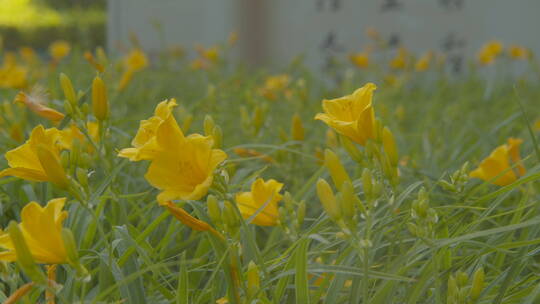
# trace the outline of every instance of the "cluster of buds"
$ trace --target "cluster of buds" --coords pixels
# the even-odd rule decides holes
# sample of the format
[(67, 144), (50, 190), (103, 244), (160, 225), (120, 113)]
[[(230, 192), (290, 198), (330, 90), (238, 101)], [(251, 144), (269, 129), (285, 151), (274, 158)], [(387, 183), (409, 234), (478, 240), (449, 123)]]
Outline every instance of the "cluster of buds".
[(450, 175), (450, 181), (442, 180), (438, 181), (438, 185), (442, 187), (444, 190), (455, 193), (461, 193), (464, 189), (469, 180), (469, 163), (465, 162), (460, 169), (455, 171), (454, 173)]
[(447, 304), (469, 304), (476, 303), (480, 296), (484, 288), (484, 284), (485, 276), (482, 266), (474, 272), (473, 277), (471, 282), (469, 284), (469, 277), (466, 272), (461, 271), (449, 276), (447, 286)]
[(293, 198), (289, 192), (285, 192), (283, 198), (284, 204), (278, 208), (279, 218), (279, 224), (285, 232), (287, 234), (292, 236), (296, 240), (298, 236), (302, 226), (304, 222), (306, 211), (306, 205), (304, 201), (297, 202)]
[(220, 126), (216, 124), (214, 120), (210, 115), (206, 115), (204, 119), (204, 131), (206, 136), (210, 136), (212, 137), (214, 142), (213, 147), (217, 149), (221, 148), (222, 144), (223, 134), (223, 132)]
[(209, 195), (207, 198), (208, 215), (210, 219), (214, 225), (219, 231), (224, 232), (233, 237), (237, 235), (239, 231), (241, 224), (242, 220), (235, 206), (228, 200), (220, 202), (214, 195)]
[(257, 104), (254, 108), (252, 114), (250, 115), (247, 108), (244, 106), (240, 107), (241, 118), (243, 129), (255, 136), (257, 136), (264, 125), (266, 118), (268, 110), (267, 104)]
[(432, 238), (434, 233), (433, 227), (438, 221), (438, 216), (435, 210), (429, 206), (429, 198), (428, 194), (424, 188), (420, 188), (417, 199), (412, 202), (411, 211), (411, 216), (414, 221), (407, 223), (409, 231), (414, 235), (421, 238)]

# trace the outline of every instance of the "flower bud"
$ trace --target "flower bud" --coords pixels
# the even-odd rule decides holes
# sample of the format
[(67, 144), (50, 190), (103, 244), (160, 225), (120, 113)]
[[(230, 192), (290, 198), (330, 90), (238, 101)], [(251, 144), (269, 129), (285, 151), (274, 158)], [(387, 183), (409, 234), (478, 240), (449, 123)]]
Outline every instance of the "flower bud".
[(260, 280), (259, 271), (257, 265), (252, 261), (250, 261), (248, 265), (247, 276), (247, 292), (248, 298), (253, 299), (251, 298), (255, 297), (258, 292), (260, 288)]
[(325, 149), (325, 157), (324, 164), (327, 168), (337, 189), (341, 189), (342, 185), (345, 181), (350, 181), (350, 178), (348, 174), (345, 170), (337, 155), (329, 149)]
[(193, 120), (193, 115), (189, 114), (184, 119), (182, 124), (182, 128), (181, 128), (184, 133), (187, 133), (189, 130)]
[(258, 134), (260, 130), (264, 123), (265, 118), (265, 114), (262, 108), (258, 104), (255, 108), (253, 116), (252, 123), (254, 127), (255, 134)]
[(222, 214), (222, 220), (225, 224), (227, 229), (229, 229), (229, 233), (234, 234), (235, 234), (237, 230), (240, 225), (240, 220), (235, 209), (235, 208), (231, 202), (227, 200), (228, 201), (224, 201), (224, 208)]
[(480, 268), (476, 270), (473, 276), (472, 283), (470, 291), (470, 296), (473, 301), (477, 300), (480, 296), (480, 295), (484, 288), (484, 282), (485, 276), (484, 271), (482, 267), (480, 267)]
[(303, 223), (305, 218), (306, 210), (306, 205), (304, 201), (301, 201), (298, 206), (296, 213), (297, 217), (297, 223), (298, 227), (302, 226)]
[(21, 230), (19, 226), (16, 222), (12, 221), (8, 227), (9, 236), (15, 250), (17, 261), (22, 270), (30, 277), (32, 281), (38, 283), (45, 282), (46, 279), (44, 274), (41, 269), (37, 266)]
[(448, 280), (447, 293), (447, 304), (459, 304), (459, 291), (458, 286), (456, 280), (453, 275), (450, 275)]
[(358, 163), (362, 163), (363, 159), (363, 155), (362, 153), (351, 140), (344, 136), (340, 136), (340, 140), (342, 145), (353, 160)]
[(206, 136), (211, 136), (213, 135), (213, 131), (216, 125), (213, 119), (210, 115), (205, 115), (204, 121), (203, 123), (204, 131)]
[(60, 83), (61, 86), (65, 97), (73, 107), (77, 107), (77, 102), (78, 100), (74, 89), (71, 81), (67, 75), (63, 73), (61, 73), (59, 77)]
[(329, 184), (323, 179), (319, 179), (316, 186), (317, 190), (317, 194), (325, 210), (328, 214), (333, 220), (337, 221), (341, 219), (341, 211), (333, 192)]
[(39, 145), (37, 148), (37, 155), (41, 165), (49, 179), (52, 182), (61, 188), (67, 188), (69, 185), (69, 181), (60, 161), (57, 156), (52, 153), (47, 147), (43, 145)]
[(217, 199), (214, 195), (209, 195), (207, 198), (208, 215), (209, 217), (215, 225), (219, 225), (221, 222), (221, 209), (219, 205), (219, 203)]
[(293, 140), (300, 141), (304, 140), (305, 136), (305, 130), (303, 126), (302, 120), (298, 114), (295, 114), (292, 118), (292, 122), (291, 135)]
[(96, 76), (93, 81), (92, 86), (92, 107), (94, 116), (99, 120), (104, 120), (108, 118), (109, 112), (109, 107), (107, 97), (106, 88), (104, 83), (102, 79), (98, 76)]
[(469, 278), (468, 279), (468, 275), (464, 272), (462, 271), (458, 271), (456, 274), (456, 281), (459, 287), (462, 288), (466, 286)]
[(62, 228), (62, 234), (61, 234), (64, 244), (69, 264), (76, 270), (77, 276), (81, 278), (85, 281), (90, 281), (90, 275), (85, 267), (80, 263), (79, 256), (75, 239), (71, 230), (67, 228)]
[(212, 134), (213, 140), (214, 138), (214, 143), (213, 147), (217, 149), (222, 147), (223, 133), (221, 127), (218, 125), (216, 125), (213, 130)]
[(88, 174), (86, 170), (81, 168), (77, 168), (76, 171), (76, 173), (77, 179), (80, 185), (87, 189), (88, 185)]
[(364, 193), (366, 197), (367, 197), (370, 201), (373, 196), (373, 184), (371, 172), (369, 169), (365, 168), (362, 173), (361, 179), (362, 181)]
[(382, 135), (383, 145), (384, 149), (392, 167), (396, 167), (398, 164), (399, 158), (397, 149), (394, 137), (391, 131), (386, 127), (383, 128)]

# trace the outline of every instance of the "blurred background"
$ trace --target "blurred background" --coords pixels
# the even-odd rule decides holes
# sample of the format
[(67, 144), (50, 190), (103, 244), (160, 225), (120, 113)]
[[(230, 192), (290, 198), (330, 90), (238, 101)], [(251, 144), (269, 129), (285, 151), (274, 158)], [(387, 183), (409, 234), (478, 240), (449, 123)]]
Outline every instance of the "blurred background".
[[(298, 58), (312, 67), (325, 67), (334, 58), (344, 58), (356, 52), (372, 53), (374, 49), (397, 50), (402, 46), (418, 56), (429, 51), (444, 54), (449, 69), (459, 72), (487, 41), (497, 40), (506, 45), (519, 45), (535, 52), (540, 51), (540, 39), (532, 32), (540, 26), (540, 1), (530, 0), (406, 0), (274, 0), (270, 1), (258, 0), (69, 0), (0, 0), (0, 32), (5, 49), (15, 49), (24, 46), (45, 50), (52, 40), (64, 40), (81, 49), (93, 49), (97, 46), (105, 46), (110, 53), (123, 53), (133, 47), (140, 47), (151, 56), (165, 49), (178, 48), (192, 48), (198, 45), (209, 46), (226, 41), (233, 35), (239, 39), (231, 57), (253, 64), (285, 65)], [(372, 58), (391, 55), (375, 53)]]

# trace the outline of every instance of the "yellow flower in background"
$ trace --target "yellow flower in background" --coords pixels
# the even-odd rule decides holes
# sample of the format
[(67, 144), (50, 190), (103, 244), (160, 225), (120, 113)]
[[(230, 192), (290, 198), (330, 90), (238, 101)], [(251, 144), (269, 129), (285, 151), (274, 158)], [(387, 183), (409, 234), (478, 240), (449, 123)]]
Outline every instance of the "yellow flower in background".
[(537, 119), (535, 122), (533, 127), (535, 131), (540, 131), (540, 119)]
[(289, 84), (291, 80), (290, 76), (286, 74), (282, 74), (278, 75), (275, 75), (267, 77), (263, 86), (259, 90), (259, 94), (270, 100), (277, 100), (278, 94), (285, 90)]
[[(247, 219), (259, 212), (253, 219), (251, 223), (262, 226), (273, 226), (278, 224), (278, 202), (282, 200), (283, 196), (279, 193), (283, 186), (283, 184), (271, 179), (265, 182), (262, 178), (259, 178), (252, 183), (250, 192), (243, 192), (236, 194), (235, 200), (244, 219)], [(264, 206), (264, 208), (260, 211), (258, 210)]]
[(372, 98), (373, 92), (376, 88), (376, 84), (368, 83), (361, 88), (357, 90), (352, 94), (339, 98), (328, 100), (323, 100), (323, 109), (325, 113), (320, 113), (315, 116), (315, 119), (321, 120), (336, 131), (336, 132), (348, 137), (352, 140), (361, 145), (365, 145), (367, 140), (375, 137), (374, 126), (375, 119), (372, 104)]
[(407, 50), (403, 47), (400, 47), (397, 52), (396, 56), (390, 61), (390, 67), (393, 69), (405, 69), (407, 65), (407, 60), (409, 55)]
[[(499, 186), (504, 186), (512, 183), (517, 180), (518, 176), (525, 174), (525, 168), (520, 164), (521, 160), (519, 153), (519, 146), (522, 142), (522, 139), (509, 138), (508, 143), (498, 147), (486, 158), (481, 162), (478, 168), (470, 172), (470, 177), (477, 178), (487, 181)], [(517, 169), (513, 171), (511, 165), (516, 165)]]
[(59, 149), (57, 142), (60, 137), (60, 131), (55, 128), (46, 129), (41, 125), (37, 125), (32, 131), (29, 139), (22, 145), (5, 153), (5, 157), (8, 162), (9, 168), (0, 171), (0, 177), (13, 176), (32, 181), (40, 181), (38, 182), (49, 181), (55, 183), (61, 186), (67, 185), (67, 178), (60, 163)]
[(45, 96), (39, 90), (30, 94), (27, 94), (23, 92), (19, 92), (15, 98), (13, 102), (23, 104), (29, 109), (33, 112), (42, 117), (48, 119), (53, 122), (58, 122), (62, 120), (65, 116), (61, 113), (55, 110), (44, 105), (45, 101)]
[(528, 59), (532, 57), (532, 53), (529, 49), (522, 46), (516, 45), (512, 45), (508, 47), (508, 54), (511, 58), (519, 60), (523, 60)]
[(494, 40), (485, 44), (479, 51), (477, 56), (479, 61), (482, 65), (489, 65), (493, 63), (497, 57), (501, 54), (503, 50), (503, 46), (501, 42)]
[(349, 58), (350, 60), (356, 67), (361, 68), (365, 68), (369, 66), (369, 54), (366, 52), (358, 52), (360, 53), (355, 53), (350, 55)]
[(200, 46), (197, 46), (197, 50), (200, 56), (206, 60), (213, 64), (217, 63), (219, 60), (220, 55), (220, 51), (218, 46), (213, 46), (208, 48), (204, 48)]
[(415, 66), (415, 70), (420, 72), (429, 69), (433, 56), (433, 52), (429, 51), (428, 51), (421, 57), (416, 61)]
[[(176, 99), (169, 99), (161, 102), (157, 105), (153, 116), (146, 120), (142, 120), (140, 123), (139, 130), (131, 143), (133, 147), (122, 149), (119, 153), (120, 157), (128, 158), (132, 161), (135, 161), (152, 159), (159, 148), (156, 141), (156, 135), (158, 128), (164, 121), (168, 119), (172, 120), (171, 123), (176, 124), (176, 121), (172, 113), (172, 109), (177, 106)], [(174, 131), (182, 133), (181, 129)], [(183, 133), (181, 137), (183, 138)]]
[[(45, 207), (40, 206), (37, 202), (30, 202), (22, 209), (20, 228), (24, 239), (35, 261), (41, 264), (61, 264), (69, 262), (65, 244), (62, 237), (62, 223), (68, 217), (68, 212), (62, 210), (66, 200), (65, 198), (58, 198), (49, 201)], [(0, 230), (0, 247), (6, 251), (0, 251), (0, 261), (13, 262), (17, 260), (15, 248), (9, 234)]]
[(49, 53), (55, 62), (57, 62), (61, 60), (69, 54), (71, 50), (71, 46), (68, 42), (61, 40), (60, 40), (53, 42), (49, 47)]
[(137, 48), (130, 51), (131, 52), (125, 56), (124, 60), (124, 64), (126, 68), (126, 69), (130, 70), (134, 72), (141, 70), (148, 66), (148, 60), (146, 54), (141, 50)]
[(38, 58), (36, 53), (34, 49), (30, 47), (21, 47), (19, 51), (19, 53), (23, 60), (28, 64), (33, 64), (37, 62)]
[(27, 86), (28, 74), (28, 69), (23, 66), (18, 64), (16, 58), (15, 54), (11, 52), (6, 52), (4, 56), (3, 64), (0, 68), (0, 88), (12, 88), (19, 89), (23, 88)]

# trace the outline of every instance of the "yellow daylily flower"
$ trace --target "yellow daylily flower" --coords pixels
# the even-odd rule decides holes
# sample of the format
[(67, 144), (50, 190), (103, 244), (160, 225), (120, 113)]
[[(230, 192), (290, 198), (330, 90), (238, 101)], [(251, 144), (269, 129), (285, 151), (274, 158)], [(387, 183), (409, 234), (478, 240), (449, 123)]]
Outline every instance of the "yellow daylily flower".
[(355, 53), (350, 55), (349, 58), (350, 60), (356, 67), (361, 68), (365, 68), (369, 66), (369, 57), (368, 53), (364, 52), (358, 52), (360, 53)]
[(512, 45), (508, 47), (508, 54), (511, 58), (519, 60), (528, 59), (533, 56), (530, 50), (525, 47), (517, 45)]
[(429, 69), (433, 56), (433, 52), (430, 51), (426, 53), (416, 61), (415, 66), (415, 70), (420, 72)]
[[(478, 168), (470, 172), (470, 177), (477, 178), (487, 181), (499, 186), (504, 186), (512, 183), (517, 180), (517, 178), (525, 173), (525, 168), (520, 164), (521, 160), (519, 153), (519, 146), (522, 142), (522, 139), (509, 138), (508, 143), (498, 147), (486, 158), (481, 162)], [(516, 172), (511, 168), (511, 164), (517, 164)]]
[[(87, 148), (90, 152), (94, 148), (87, 142), (87, 138), (82, 132), (75, 124), (71, 124), (71, 125), (65, 128), (60, 131), (60, 135), (58, 143), (59, 147), (63, 149), (71, 150), (73, 146), (73, 141), (76, 139), (88, 146)], [(94, 122), (87, 122), (86, 126), (90, 137), (94, 142), (99, 142), (99, 128), (98, 123)]]
[[(35, 261), (41, 264), (61, 264), (69, 262), (65, 244), (62, 238), (62, 222), (68, 217), (68, 211), (62, 211), (66, 198), (58, 198), (49, 201), (45, 207), (40, 206), (37, 202), (30, 202), (22, 209), (20, 228), (25, 241)], [(13, 262), (17, 260), (16, 252), (12, 241), (9, 234), (0, 230), (0, 248), (5, 250), (0, 252), (0, 261)]]
[(347, 137), (361, 145), (365, 145), (367, 140), (375, 137), (374, 124), (375, 119), (372, 104), (372, 98), (373, 92), (376, 88), (376, 84), (368, 83), (361, 88), (356, 90), (353, 94), (339, 98), (328, 100), (323, 100), (323, 109), (325, 113), (320, 113), (315, 116), (315, 119), (323, 121), (337, 132)]
[(159, 126), (169, 119), (173, 127), (172, 130), (175, 133), (182, 133), (180, 129), (176, 130), (174, 127), (176, 121), (172, 113), (172, 110), (177, 104), (175, 99), (171, 99), (160, 102), (156, 107), (154, 115), (147, 120), (142, 120), (140, 123), (139, 130), (131, 143), (133, 147), (131, 148), (126, 148), (121, 150), (118, 155), (120, 157), (128, 158), (132, 161), (147, 160), (152, 159), (159, 148), (156, 141), (156, 134)]
[(407, 60), (409, 55), (408, 51), (404, 48), (400, 47), (396, 55), (390, 62), (390, 67), (393, 69), (405, 69), (407, 65)]
[(200, 199), (205, 195), (212, 184), (214, 172), (218, 165), (228, 157), (224, 151), (217, 149), (212, 149), (214, 143), (211, 137), (206, 137), (198, 134), (194, 134), (187, 137), (183, 136), (176, 122), (172, 123), (171, 115), (160, 127), (157, 133), (156, 140), (158, 145), (161, 149), (154, 154), (151, 164), (145, 176), (149, 183), (162, 191), (157, 198), (158, 202), (162, 204), (173, 199), (192, 200)]
[(142, 50), (138, 49), (133, 49), (126, 56), (124, 59), (124, 64), (127, 69), (132, 71), (135, 72), (140, 70), (148, 66), (148, 60), (146, 55)]
[(42, 117), (48, 119), (53, 122), (58, 122), (62, 120), (65, 116), (61, 113), (55, 110), (44, 105), (44, 100), (43, 96), (41, 96), (39, 91), (34, 94), (27, 94), (23, 92), (19, 92), (16, 96), (14, 100), (15, 103), (25, 104), (24, 105), (33, 112)]
[(61, 40), (60, 40), (53, 42), (49, 47), (49, 53), (54, 60), (54, 61), (58, 62), (59, 61), (68, 55), (70, 54), (71, 48), (70, 44), (68, 42)]
[(259, 178), (252, 183), (250, 192), (243, 192), (237, 193), (235, 199), (240, 212), (245, 220), (253, 215), (261, 208), (265, 206), (253, 219), (251, 223), (262, 226), (273, 226), (278, 224), (278, 202), (282, 200), (283, 196), (279, 193), (283, 185), (275, 180), (271, 179), (265, 182), (262, 178)]
[(55, 128), (46, 129), (41, 125), (37, 125), (32, 131), (29, 139), (22, 145), (5, 153), (6, 158), (10, 167), (0, 171), (0, 177), (13, 176), (32, 181), (50, 181), (62, 186), (67, 185), (67, 178), (60, 163), (59, 146), (58, 148), (57, 143), (60, 138), (60, 131)]
[(493, 63), (497, 57), (501, 54), (503, 50), (503, 46), (501, 42), (495, 40), (487, 43), (480, 49), (477, 56), (479, 61), (482, 65), (489, 65)]
[(267, 77), (262, 87), (258, 89), (259, 94), (270, 100), (274, 100), (277, 99), (279, 93), (286, 89), (289, 84), (291, 80), (290, 76), (286, 74), (276, 75)]

